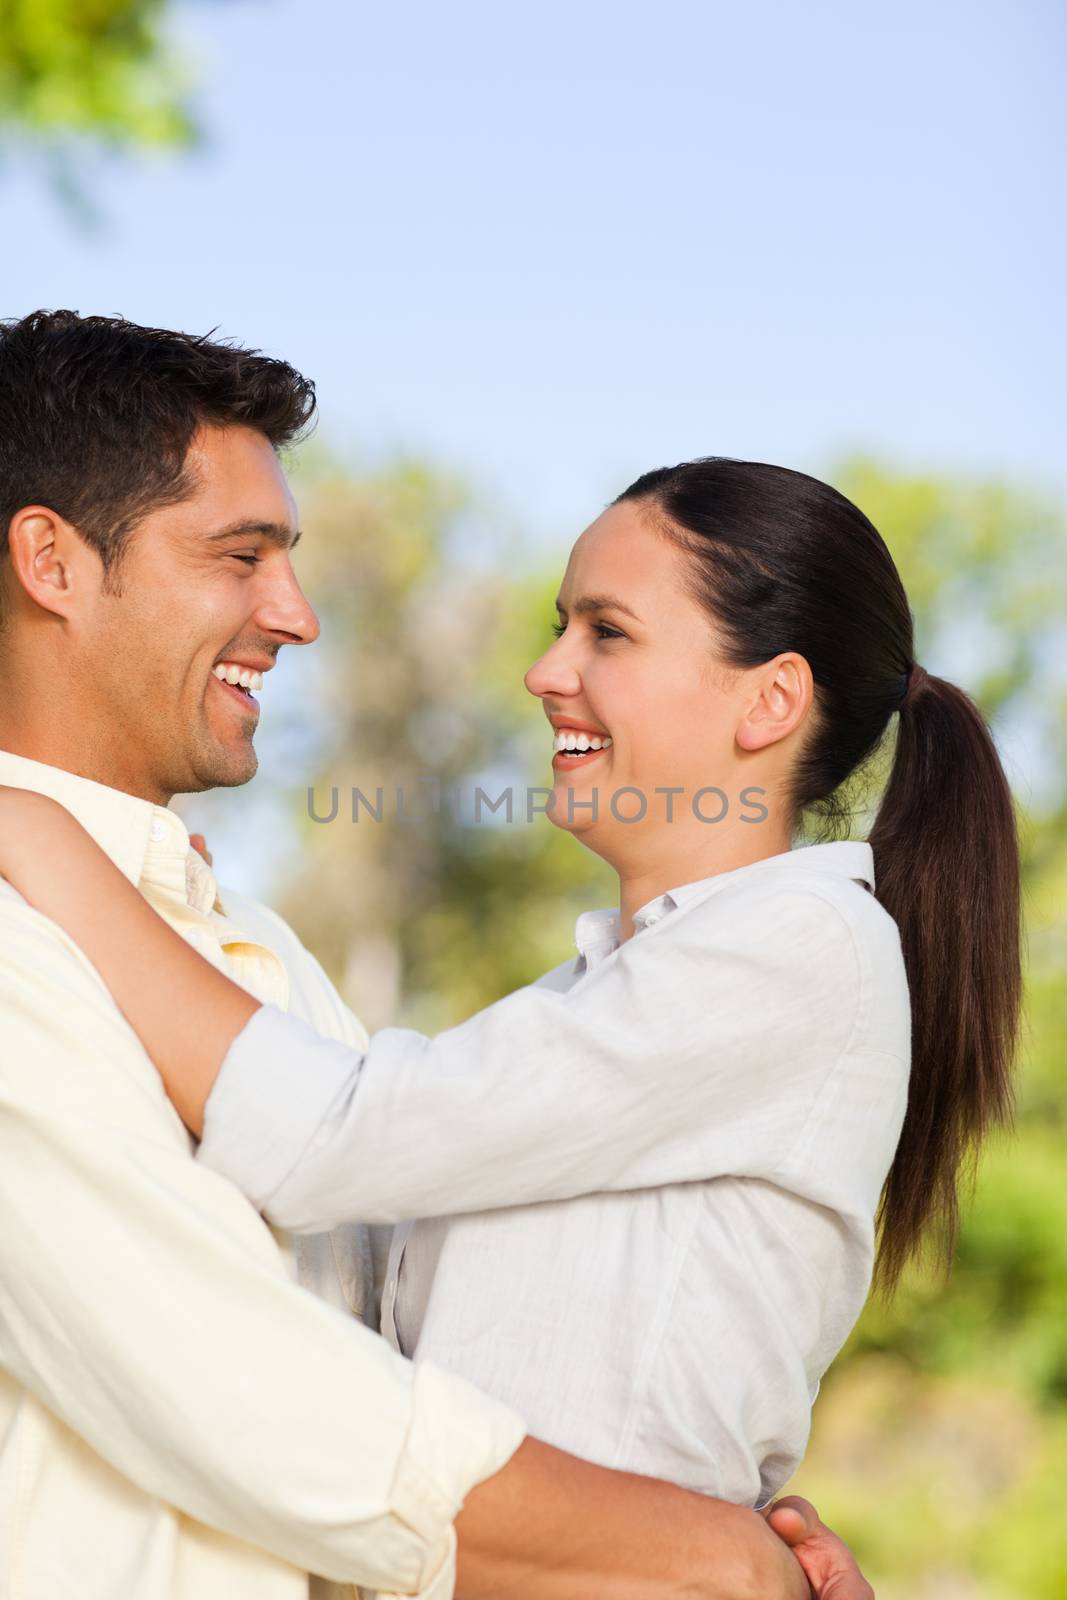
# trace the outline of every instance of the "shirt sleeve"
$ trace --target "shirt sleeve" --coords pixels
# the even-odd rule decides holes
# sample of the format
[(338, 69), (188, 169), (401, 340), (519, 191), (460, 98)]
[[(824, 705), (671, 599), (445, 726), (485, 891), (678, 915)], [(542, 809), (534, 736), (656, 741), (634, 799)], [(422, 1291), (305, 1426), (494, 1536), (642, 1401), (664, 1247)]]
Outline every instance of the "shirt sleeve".
[(237, 1189), (191, 1157), (190, 1144), (142, 1048), (88, 963), (54, 926), (26, 906), (0, 905), (0, 1358), (6, 1370), (95, 1452), (141, 1490), (215, 1529), (272, 1552), (300, 1569), (377, 1590), (450, 1600), (454, 1570), (454, 1519), (469, 1489), (505, 1465), (526, 1432), (519, 1415), (429, 1362), (413, 1368), (380, 1338), (292, 1283), (271, 1232)]
[(539, 985), (524, 988), (432, 1040), (411, 1030), (382, 1029), (362, 1053), (323, 1038), (306, 1024), (268, 1006), (256, 1013), (230, 1048), (208, 1103), (199, 1160), (231, 1178), (264, 1214), (296, 1231), (321, 1229), (345, 1220), (385, 1222), (570, 1198), (581, 1194), (745, 1174), (777, 1179), (813, 1145), (805, 1132), (828, 1105), (823, 1090), (861, 1018), (861, 969), (850, 926), (838, 907), (813, 892), (778, 889), (766, 906), (739, 918), (700, 906), (666, 937), (653, 929), (636, 936), (564, 994)]

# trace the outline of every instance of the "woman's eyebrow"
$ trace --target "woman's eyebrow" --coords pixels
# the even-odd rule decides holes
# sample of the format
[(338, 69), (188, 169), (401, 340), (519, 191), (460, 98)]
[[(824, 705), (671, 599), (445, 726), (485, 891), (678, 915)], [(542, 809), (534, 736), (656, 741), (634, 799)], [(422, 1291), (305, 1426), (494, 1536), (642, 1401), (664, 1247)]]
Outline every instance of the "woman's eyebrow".
[[(615, 597), (605, 595), (581, 597), (574, 602), (573, 611), (577, 616), (598, 610), (615, 610), (623, 613), (636, 621), (641, 622), (640, 617), (624, 603)], [(561, 601), (556, 599), (556, 609), (562, 613), (563, 609)]]

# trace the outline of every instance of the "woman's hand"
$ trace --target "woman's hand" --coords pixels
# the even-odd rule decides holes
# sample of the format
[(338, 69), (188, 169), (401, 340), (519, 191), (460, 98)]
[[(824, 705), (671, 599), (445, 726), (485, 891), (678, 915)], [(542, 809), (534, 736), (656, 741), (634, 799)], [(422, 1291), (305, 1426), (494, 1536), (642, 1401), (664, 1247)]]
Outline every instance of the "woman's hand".
[(209, 867), (213, 866), (213, 857), (207, 846), (206, 840), (205, 836), (199, 833), (194, 833), (189, 836), (191, 845), (204, 860)]

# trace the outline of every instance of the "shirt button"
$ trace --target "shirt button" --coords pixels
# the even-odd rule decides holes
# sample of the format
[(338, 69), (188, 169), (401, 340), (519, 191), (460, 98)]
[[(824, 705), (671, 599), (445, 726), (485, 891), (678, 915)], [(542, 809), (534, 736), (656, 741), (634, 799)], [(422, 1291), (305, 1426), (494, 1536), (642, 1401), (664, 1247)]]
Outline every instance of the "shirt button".
[(157, 843), (161, 842), (166, 838), (168, 830), (166, 825), (161, 819), (157, 818), (152, 821), (150, 829), (150, 837), (152, 841)]

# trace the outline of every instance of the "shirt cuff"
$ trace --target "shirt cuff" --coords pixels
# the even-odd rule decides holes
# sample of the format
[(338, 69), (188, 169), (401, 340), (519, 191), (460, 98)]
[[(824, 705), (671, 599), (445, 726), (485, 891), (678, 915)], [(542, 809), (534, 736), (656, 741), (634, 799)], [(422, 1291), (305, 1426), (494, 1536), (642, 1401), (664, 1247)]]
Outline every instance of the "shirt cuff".
[[(455, 1585), (457, 1541), (453, 1524), (470, 1490), (505, 1467), (527, 1434), (526, 1425), (517, 1412), (488, 1396), (464, 1379), (426, 1360), (415, 1364), (412, 1422), (390, 1498), (392, 1513), (421, 1536), (428, 1551), (417, 1594), (419, 1600), (452, 1600)], [(378, 1600), (399, 1600), (392, 1592), (382, 1593)]]
[[(262, 1212), (304, 1153), (337, 1098), (350, 1090), (357, 1051), (318, 1034), (308, 1024), (267, 1003), (261, 1006), (231, 1043), (205, 1106), (203, 1136), (196, 1153), (197, 1160), (231, 1181)], [(303, 1063), (306, 1070), (294, 1070), (295, 1062)]]
[(457, 1542), (454, 1529), (450, 1525), (439, 1563), (431, 1578), (420, 1588), (414, 1596), (396, 1591), (374, 1591), (360, 1590), (362, 1600), (454, 1600), (456, 1576), (456, 1560)]

